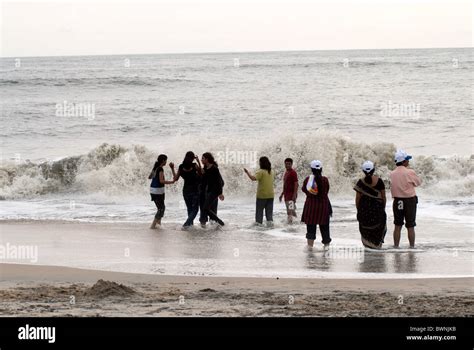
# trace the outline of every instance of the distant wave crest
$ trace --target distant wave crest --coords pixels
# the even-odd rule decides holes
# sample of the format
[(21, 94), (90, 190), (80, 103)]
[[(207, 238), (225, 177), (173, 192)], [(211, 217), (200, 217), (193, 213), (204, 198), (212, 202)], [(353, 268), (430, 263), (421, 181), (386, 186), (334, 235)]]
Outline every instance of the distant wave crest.
[(18, 85), (31, 86), (80, 86), (85, 85), (98, 86), (107, 85), (118, 86), (122, 85), (129, 86), (157, 86), (161, 84), (165, 84), (187, 82), (192, 82), (193, 80), (178, 78), (168, 78), (132, 77), (125, 77), (121, 76), (119, 77), (91, 78), (39, 78), (19, 79), (15, 80), (9, 79), (0, 79), (0, 86)]

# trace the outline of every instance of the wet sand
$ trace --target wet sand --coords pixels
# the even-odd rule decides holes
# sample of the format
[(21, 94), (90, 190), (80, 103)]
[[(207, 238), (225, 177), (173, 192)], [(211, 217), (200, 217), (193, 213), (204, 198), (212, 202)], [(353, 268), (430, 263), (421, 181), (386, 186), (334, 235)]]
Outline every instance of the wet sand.
[(0, 264), (0, 316), (195, 316), (326, 316), (330, 317), (389, 316), (427, 316), (446, 317), (453, 316), (470, 317), (474, 315), (473, 278), (381, 279), (345, 279), (247, 278), (174, 276), (124, 273), (49, 266), (18, 264)]
[[(332, 238), (331, 249), (325, 253), (319, 240), (312, 252), (306, 251), (305, 225), (280, 226), (270, 230), (228, 223), (221, 231), (212, 226), (205, 229), (197, 228), (182, 232), (180, 223), (166, 222), (160, 230), (149, 230), (149, 223), (92, 223), (57, 221), (2, 221), (0, 225), (0, 249), (8, 244), (12, 247), (29, 247), (35, 249), (33, 256), (0, 258), (1, 262), (73, 267), (77, 268), (134, 273), (185, 276), (221, 276), (274, 278), (278, 277), (295, 278), (406, 278), (473, 277), (472, 261), (473, 257), (471, 232), (447, 231), (438, 223), (432, 223), (429, 238), (421, 228), (416, 250), (409, 249), (405, 233), (399, 250), (390, 249), (389, 238), (387, 236), (387, 251), (368, 251), (363, 248), (358, 231), (336, 222), (332, 224)], [(449, 240), (440, 234), (436, 229), (450, 236)]]

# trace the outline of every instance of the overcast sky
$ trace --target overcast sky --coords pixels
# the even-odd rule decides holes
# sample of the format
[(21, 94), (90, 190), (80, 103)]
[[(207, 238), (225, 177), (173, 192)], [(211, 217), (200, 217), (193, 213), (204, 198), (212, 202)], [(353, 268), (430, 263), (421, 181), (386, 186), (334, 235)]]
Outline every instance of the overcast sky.
[(241, 0), (201, 1), (165, 0), (120, 2), (111, 0), (100, 0), (95, 2), (77, 1), (45, 2), (41, 1), (29, 2), (7, 1), (1, 0), (1, 56), (8, 57), (65, 55), (207, 52), (290, 50), (456, 47), (472, 47), (473, 13), (472, 2), (468, 0), (311, 0), (303, 1), (279, 0)]

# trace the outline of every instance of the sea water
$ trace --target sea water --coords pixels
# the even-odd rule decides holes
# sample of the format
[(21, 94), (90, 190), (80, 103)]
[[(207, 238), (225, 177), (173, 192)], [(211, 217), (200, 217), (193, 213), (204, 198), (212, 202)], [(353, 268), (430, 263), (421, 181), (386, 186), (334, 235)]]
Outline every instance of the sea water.
[[(456, 275), (472, 275), (473, 239), (472, 76), (474, 70), (473, 49), (367, 50), (159, 55), (2, 58), (0, 80), (2, 108), (0, 185), (0, 220), (56, 220), (142, 223), (144, 231), (156, 211), (148, 195), (148, 175), (158, 154), (164, 153), (178, 165), (187, 151), (214, 153), (226, 183), (224, 188), (225, 200), (219, 203), (219, 213), (227, 224), (223, 233), (215, 234), (233, 250), (238, 242), (263, 256), (236, 265), (233, 261), (218, 262), (210, 249), (205, 259), (188, 250), (189, 265), (170, 256), (167, 264), (159, 258), (159, 250), (143, 257), (144, 264), (107, 265), (105, 261), (94, 263), (92, 267), (145, 271), (168, 273), (251, 274), (301, 276), (320, 274), (398, 273)], [(417, 191), (420, 199), (417, 222), (417, 252), (364, 252), (368, 257), (385, 261), (386, 269), (380, 261), (361, 266), (359, 262), (326, 269), (318, 262), (319, 254), (330, 258), (331, 254), (303, 253), (305, 230), (304, 225), (286, 226), (284, 205), (275, 203), (275, 227), (269, 231), (254, 227), (255, 185), (244, 176), (243, 167), (255, 171), (259, 156), (268, 155), (276, 172), (276, 193), (280, 193), (284, 158), (292, 157), (301, 182), (309, 173), (308, 164), (312, 159), (320, 159), (331, 185), (330, 197), (334, 207), (331, 229), (334, 246), (343, 245), (335, 257), (348, 246), (361, 248), (353, 200), (353, 184), (361, 176), (360, 165), (366, 158), (376, 162), (377, 172), (388, 185), (389, 172), (393, 169), (393, 152), (401, 147), (414, 156), (412, 166), (424, 182)], [(177, 235), (186, 215), (180, 182), (167, 187), (165, 226)], [(390, 248), (393, 217), (389, 199), (387, 207), (389, 229), (385, 246)], [(418, 264), (407, 263), (397, 270), (397, 259), (412, 255)], [(202, 232), (184, 234), (182, 244), (192, 244)], [(297, 204), (300, 215), (305, 195), (301, 192)], [(209, 246), (219, 243), (213, 238), (204, 243)], [(2, 232), (2, 240), (9, 238), (8, 232)], [(432, 264), (440, 259), (446, 264)], [(404, 231), (402, 245), (407, 242)]]

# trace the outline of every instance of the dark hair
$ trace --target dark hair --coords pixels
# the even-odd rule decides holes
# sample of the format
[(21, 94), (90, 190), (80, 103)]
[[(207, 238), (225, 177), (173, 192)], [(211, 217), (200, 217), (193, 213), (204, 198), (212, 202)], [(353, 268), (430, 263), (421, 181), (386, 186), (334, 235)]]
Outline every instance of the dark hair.
[(157, 170), (157, 168), (161, 166), (163, 162), (167, 160), (168, 157), (164, 154), (160, 154), (157, 159), (153, 167), (153, 172)]
[(401, 161), (403, 162), (398, 162), (397, 161), (396, 166), (402, 166), (405, 161)]
[(189, 169), (194, 161), (195, 155), (192, 151), (188, 151), (185, 155), (183, 162), (183, 166), (185, 169)]
[(315, 181), (316, 181), (318, 187), (318, 191), (322, 191), (322, 167), (321, 169), (317, 169), (311, 168), (312, 172), (315, 177)]
[(271, 171), (271, 164), (268, 158), (269, 157), (264, 156), (262, 157), (260, 157), (259, 162), (260, 169), (262, 169), (267, 170), (270, 175)]
[(208, 160), (209, 163), (214, 165), (214, 166), (218, 167), (218, 165), (214, 158), (214, 157), (210, 152), (206, 152), (204, 153), (203, 153), (202, 157), (203, 157)]
[(164, 161), (166, 161), (168, 157), (166, 157), (168, 156), (164, 154), (160, 154), (157, 159), (157, 164), (158, 162), (160, 166)]
[(293, 164), (293, 159), (289, 158), (287, 158), (283, 161), (286, 163), (287, 162), (291, 162), (289, 163)]
[(372, 175), (374, 174), (375, 170), (375, 168), (373, 169), (369, 172), (363, 171), (366, 176), (365, 175), (364, 181), (368, 184), (372, 184)]

